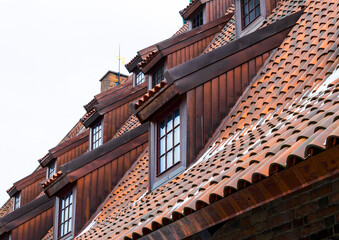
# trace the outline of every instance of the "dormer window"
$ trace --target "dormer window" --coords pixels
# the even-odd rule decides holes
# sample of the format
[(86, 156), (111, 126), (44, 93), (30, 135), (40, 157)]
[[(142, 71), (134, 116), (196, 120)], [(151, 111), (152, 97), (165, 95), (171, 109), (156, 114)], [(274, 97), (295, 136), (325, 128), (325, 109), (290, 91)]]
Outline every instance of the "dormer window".
[(47, 179), (50, 179), (56, 172), (56, 161), (53, 161), (47, 168)]
[(19, 208), (20, 208), (21, 198), (20, 192), (18, 193), (16, 193), (13, 198), (13, 210), (15, 210)]
[(186, 158), (187, 154), (186, 149), (187, 139), (186, 128), (187, 122), (186, 103), (183, 99), (180, 101), (174, 101), (171, 105), (160, 111), (151, 119), (150, 132), (149, 131), (150, 137), (150, 188), (154, 189), (162, 185), (181, 173), (186, 169)]
[(192, 29), (193, 29), (202, 25), (203, 25), (203, 10), (200, 10), (199, 12), (195, 14), (191, 21), (192, 23)]
[(140, 69), (138, 69), (135, 73), (135, 86), (136, 86), (144, 82), (145, 80), (145, 79), (144, 75)]
[(153, 87), (158, 84), (163, 80), (164, 80), (164, 72), (165, 68), (163, 64), (157, 68), (152, 75), (152, 87)]
[(255, 19), (261, 15), (260, 4), (260, 0), (241, 0), (242, 14), (242, 20), (243, 28), (247, 27), (250, 23), (252, 23)]
[(100, 120), (98, 123), (94, 125), (91, 129), (90, 136), (90, 142), (91, 150), (93, 150), (102, 145), (102, 125)]
[(57, 239), (70, 239), (73, 235), (74, 218), (73, 217), (75, 214), (75, 188), (73, 188), (57, 198), (56, 215), (57, 213), (57, 222), (56, 220), (57, 225), (55, 227), (57, 235)]
[(235, 0), (235, 8), (236, 30), (236, 37), (239, 38), (255, 31), (260, 27), (265, 19), (266, 15), (269, 10), (266, 6), (266, 0)]
[(179, 108), (170, 114), (158, 124), (159, 128), (159, 139), (158, 168), (158, 174), (160, 174), (173, 166), (179, 162), (180, 162), (180, 113)]

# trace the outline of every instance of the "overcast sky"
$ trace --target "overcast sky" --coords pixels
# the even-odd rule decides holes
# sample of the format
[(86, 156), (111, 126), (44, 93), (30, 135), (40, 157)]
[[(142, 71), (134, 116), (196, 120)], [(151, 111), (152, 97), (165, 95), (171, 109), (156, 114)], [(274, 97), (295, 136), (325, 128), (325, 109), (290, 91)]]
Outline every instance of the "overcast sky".
[[(0, 102), (1, 106), (0, 119), (1, 132), (0, 139), (0, 159), (1, 163), (0, 182), (0, 206), (9, 198), (6, 191), (15, 182), (33, 172), (39, 166), (37, 161), (59, 142), (85, 113), (83, 105), (87, 104), (100, 89), (99, 79), (109, 70), (118, 71), (118, 47), (121, 43), (121, 56), (126, 57), (127, 62), (135, 56), (137, 51), (150, 45), (170, 37), (182, 26), (182, 20), (178, 12), (188, 4), (190, 0), (124, 0), (120, 1), (116, 0), (0, 0)], [(126, 68), (122, 67), (121, 72), (127, 74)]]

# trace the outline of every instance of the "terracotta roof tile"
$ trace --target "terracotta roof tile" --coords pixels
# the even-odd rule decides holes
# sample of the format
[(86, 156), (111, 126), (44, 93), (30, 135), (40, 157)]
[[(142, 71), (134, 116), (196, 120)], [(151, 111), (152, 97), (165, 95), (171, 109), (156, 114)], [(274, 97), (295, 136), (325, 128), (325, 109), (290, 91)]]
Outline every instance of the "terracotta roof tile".
[(10, 198), (0, 209), (0, 218), (3, 217), (11, 212), (12, 212), (13, 208), (13, 200)]
[(131, 115), (125, 123), (117, 132), (113, 138), (116, 138), (133, 129), (141, 125), (141, 124), (137, 117), (133, 115)]
[(139, 108), (140, 106), (155, 94), (161, 90), (165, 85), (166, 87), (166, 81), (163, 80), (153, 88), (150, 90), (136, 101), (134, 104), (135, 109)]
[(182, 15), (186, 12), (186, 11), (190, 9), (194, 3), (198, 1), (199, 0), (192, 0), (185, 8), (178, 12)]
[[(114, 189), (92, 228), (77, 239), (107, 239), (134, 239), (147, 234), (201, 208), (259, 181), (282, 169), (288, 168), (338, 143), (339, 133), (339, 70), (334, 69), (339, 63), (339, 43), (337, 14), (339, 7), (339, 3), (333, 0), (309, 0), (304, 13), (281, 45), (268, 61), (244, 93), (230, 113), (223, 121), (219, 132), (215, 133), (213, 142), (200, 158), (182, 174), (152, 192), (148, 192), (148, 152), (143, 153)], [(318, 36), (319, 29), (323, 30), (324, 39)], [(326, 17), (328, 21), (322, 21), (321, 17)]]
[(142, 68), (154, 58), (159, 52), (158, 50), (154, 50), (147, 55), (138, 65), (141, 69)]
[(59, 144), (60, 144), (67, 141), (72, 138), (76, 136), (84, 130), (85, 130), (85, 128), (81, 122), (80, 120), (69, 132), (60, 142)]
[[(304, 6), (306, 0), (287, 0), (285, 1), (280, 1), (277, 7), (273, 11), (271, 15), (267, 17), (261, 28), (271, 24), (302, 9)], [(228, 22), (222, 30), (215, 37), (207, 48), (204, 52), (205, 53), (209, 52), (221, 46), (223, 46), (231, 42), (236, 39), (235, 20), (235, 16), (233, 16)], [(234, 4), (227, 10), (226, 14), (234, 12)]]
[(188, 31), (189, 29), (189, 22), (187, 22), (172, 36), (177, 36)]
[(54, 174), (51, 178), (47, 179), (45, 182), (41, 183), (42, 188), (44, 188), (51, 184), (53, 182), (57, 179), (63, 174), (61, 173), (63, 172), (59, 171), (58, 172)]
[(83, 123), (85, 121), (96, 112), (96, 110), (94, 107), (93, 109), (86, 113), (82, 119), (81, 120)]
[(53, 240), (54, 238), (54, 228), (53, 226), (43, 238), (42, 240)]

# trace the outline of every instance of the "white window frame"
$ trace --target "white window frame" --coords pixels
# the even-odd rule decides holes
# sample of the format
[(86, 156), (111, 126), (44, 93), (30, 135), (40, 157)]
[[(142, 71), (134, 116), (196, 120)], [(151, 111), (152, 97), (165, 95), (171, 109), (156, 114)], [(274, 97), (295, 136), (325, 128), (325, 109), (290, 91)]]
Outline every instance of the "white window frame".
[(179, 103), (180, 115), (180, 157), (181, 155), (180, 163), (176, 164), (178, 166), (174, 166), (172, 170), (167, 170), (163, 172), (158, 175), (158, 143), (159, 145), (158, 129), (159, 121), (161, 117), (157, 117), (155, 120), (150, 122), (149, 143), (150, 141), (150, 163), (149, 167), (150, 169), (149, 173), (150, 185), (150, 190), (153, 190), (161, 186), (167, 182), (174, 178), (180, 174), (186, 169), (187, 165), (187, 108), (186, 101), (184, 100)]
[(52, 177), (53, 175), (49, 176), (51, 175), (49, 175), (50, 165), (54, 165), (54, 170), (55, 168), (54, 174), (58, 171), (56, 171), (57, 167), (57, 162), (55, 159), (51, 164), (50, 163), (48, 167), (47, 165), (46, 178), (47, 179), (48, 179)]
[(101, 126), (101, 138), (99, 144), (99, 146), (98, 147), (102, 145), (103, 143), (104, 129), (103, 127), (104, 123), (103, 125), (103, 120), (101, 120), (95, 124), (94, 123), (92, 127), (90, 127), (89, 139), (90, 137), (89, 142), (89, 150), (92, 150), (97, 149), (95, 148), (93, 149), (93, 128), (100, 124)]
[[(13, 197), (13, 211), (19, 209), (21, 206), (21, 193), (20, 192), (16, 193)], [(16, 205), (16, 201), (17, 197), (19, 199), (18, 202), (18, 206)]]
[(74, 238), (75, 226), (75, 222), (76, 204), (76, 199), (77, 189), (75, 185), (73, 188), (69, 189), (70, 190), (62, 195), (63, 196), (72, 191), (73, 202), (72, 217), (72, 221), (71, 219), (72, 225), (72, 229), (70, 234), (62, 237), (59, 237), (59, 221), (60, 205), (60, 201), (61, 197), (59, 196), (56, 197), (55, 201), (55, 209), (54, 228), (54, 239), (63, 240), (69, 240)]
[(263, 23), (266, 17), (266, 0), (260, 0), (260, 9), (261, 15), (258, 17), (252, 22), (244, 28), (243, 27), (242, 21), (243, 21), (242, 17), (241, 0), (237, 0), (235, 1), (235, 5), (236, 33), (236, 38), (240, 38), (244, 36), (257, 30)]

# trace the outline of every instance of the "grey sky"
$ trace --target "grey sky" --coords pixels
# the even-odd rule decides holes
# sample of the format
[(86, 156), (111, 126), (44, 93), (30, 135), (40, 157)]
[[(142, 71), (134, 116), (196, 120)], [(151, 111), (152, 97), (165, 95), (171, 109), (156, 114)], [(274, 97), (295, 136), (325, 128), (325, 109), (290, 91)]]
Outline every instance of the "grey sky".
[[(99, 93), (99, 79), (109, 70), (118, 71), (118, 46), (121, 42), (121, 56), (126, 57), (127, 61), (133, 58), (138, 50), (172, 36), (182, 26), (182, 20), (178, 12), (188, 4), (190, 0), (173, 0), (169, 1), (161, 0), (127, 0), (123, 1), (109, 0), (0, 0), (0, 99), (1, 105), (0, 124), (2, 128), (0, 140), (0, 159), (1, 163), (0, 182), (0, 206), (9, 198), (6, 191), (12, 184), (34, 171), (38, 164), (37, 160), (43, 156), (61, 140), (85, 112), (82, 106), (89, 102), (95, 94)], [(122, 72), (127, 74), (126, 68), (122, 67)]]

